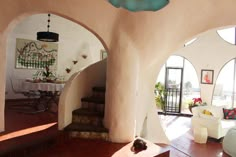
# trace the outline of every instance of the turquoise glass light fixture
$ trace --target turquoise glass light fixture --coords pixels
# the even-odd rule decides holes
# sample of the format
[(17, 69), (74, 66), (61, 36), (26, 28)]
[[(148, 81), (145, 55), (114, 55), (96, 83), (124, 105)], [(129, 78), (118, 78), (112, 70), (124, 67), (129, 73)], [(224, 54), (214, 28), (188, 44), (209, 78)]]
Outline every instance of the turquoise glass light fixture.
[(164, 7), (169, 3), (169, 0), (109, 0), (110, 3), (114, 6), (118, 8), (121, 7), (127, 9), (127, 10), (135, 12), (140, 11), (155, 11), (159, 10)]

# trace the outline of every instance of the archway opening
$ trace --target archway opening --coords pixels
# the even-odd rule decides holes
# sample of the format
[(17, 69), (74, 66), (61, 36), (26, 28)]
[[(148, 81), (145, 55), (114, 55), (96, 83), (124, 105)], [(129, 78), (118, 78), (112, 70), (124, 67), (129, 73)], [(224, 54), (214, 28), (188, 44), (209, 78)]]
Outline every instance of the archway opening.
[[(57, 77), (56, 81), (65, 81), (71, 77), (75, 73), (82, 70), (92, 64), (101, 60), (105, 57), (104, 51), (105, 49), (100, 38), (96, 37), (97, 35), (80, 25), (76, 23), (61, 17), (53, 14), (51, 18), (52, 21), (51, 26), (53, 31), (61, 33), (60, 34), (61, 41), (57, 43), (58, 47), (56, 56), (54, 57), (58, 60), (55, 61), (56, 65), (52, 68), (50, 66), (50, 71)], [(45, 29), (46, 23), (45, 16), (47, 14), (34, 14), (23, 19), (23, 20), (16, 24), (14, 28), (8, 34), (6, 54), (7, 55), (6, 78), (6, 94), (5, 96), (6, 102), (10, 102), (10, 104), (6, 103), (5, 109), (14, 106), (15, 108), (15, 102), (30, 105), (30, 111), (33, 104), (26, 102), (29, 97), (24, 95), (25, 91), (22, 91), (22, 88), (18, 88), (19, 92), (14, 91), (12, 80), (15, 79), (21, 79), (30, 81), (35, 79), (35, 75), (40, 71), (45, 71), (44, 67), (38, 66), (35, 60), (40, 58), (30, 54), (36, 52), (41, 54), (45, 52), (40, 51), (44, 48), (47, 49), (47, 43), (41, 45), (41, 47), (37, 47), (28, 54), (28, 56), (24, 55), (27, 53), (21, 54), (24, 58), (26, 63), (22, 64), (21, 67), (17, 66), (17, 54), (21, 52), (16, 50), (26, 49), (27, 52), (29, 47), (26, 47), (28, 41), (36, 43), (36, 32)], [(25, 109), (28, 111), (25, 107), (20, 104), (14, 111), (25, 111)], [(17, 48), (18, 44), (16, 39), (23, 39), (22, 47)], [(57, 122), (57, 114), (50, 120), (50, 122)], [(57, 112), (57, 107), (55, 103), (52, 108), (53, 112)], [(29, 98), (31, 103), (32, 98), (37, 100), (38, 96)], [(37, 106), (36, 110), (41, 109), (45, 106)], [(31, 116), (39, 116), (37, 113)], [(45, 58), (41, 58), (42, 60), (47, 58), (48, 56)], [(29, 124), (32, 125), (38, 125), (36, 124)], [(9, 128), (5, 128), (6, 131)], [(34, 99), (32, 102), (35, 103)], [(103, 56), (100, 55), (103, 53)]]

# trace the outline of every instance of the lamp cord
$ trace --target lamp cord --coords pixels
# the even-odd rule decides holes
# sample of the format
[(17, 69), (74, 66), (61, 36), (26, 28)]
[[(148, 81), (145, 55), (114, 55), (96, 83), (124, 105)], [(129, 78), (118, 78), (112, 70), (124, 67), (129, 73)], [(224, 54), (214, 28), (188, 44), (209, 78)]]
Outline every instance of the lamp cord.
[(48, 14), (48, 21), (47, 30), (49, 33), (50, 23), (50, 14)]

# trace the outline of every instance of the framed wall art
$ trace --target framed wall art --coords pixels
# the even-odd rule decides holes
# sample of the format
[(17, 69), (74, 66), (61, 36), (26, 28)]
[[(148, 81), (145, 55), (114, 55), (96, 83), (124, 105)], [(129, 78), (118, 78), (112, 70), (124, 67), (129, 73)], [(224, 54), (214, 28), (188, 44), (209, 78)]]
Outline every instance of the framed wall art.
[(201, 83), (204, 84), (213, 84), (214, 72), (214, 70), (204, 69), (202, 69), (201, 72)]
[(16, 41), (16, 47), (15, 66), (16, 68), (25, 69), (43, 69), (47, 66), (52, 66), (56, 67), (57, 63), (58, 45), (57, 43), (45, 42), (31, 40), (25, 39), (21, 39), (17, 38)]

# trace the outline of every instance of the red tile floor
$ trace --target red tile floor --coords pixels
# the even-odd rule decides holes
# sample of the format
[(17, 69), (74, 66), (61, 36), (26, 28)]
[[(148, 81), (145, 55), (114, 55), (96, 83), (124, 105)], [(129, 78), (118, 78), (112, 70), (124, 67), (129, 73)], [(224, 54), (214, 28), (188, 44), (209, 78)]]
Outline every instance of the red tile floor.
[[(65, 139), (61, 132), (57, 130), (57, 115), (49, 112), (45, 112), (34, 114), (22, 114), (6, 107), (5, 114), (5, 121), (6, 131), (0, 133), (0, 156), (13, 157), (42, 157), (40, 156), (49, 157), (89, 157), (109, 157), (124, 146), (126, 144), (120, 144), (97, 140), (75, 139)], [(209, 139), (206, 144), (198, 144), (194, 142), (191, 127), (190, 118), (186, 117), (168, 116), (160, 115), (160, 118), (166, 131), (168, 137), (171, 141), (171, 145), (168, 146), (160, 145), (167, 149), (170, 149), (170, 156), (173, 157), (228, 157), (222, 150), (222, 143)], [(37, 130), (41, 130), (42, 131), (34, 132)], [(11, 104), (7, 103), (7, 107)]]

